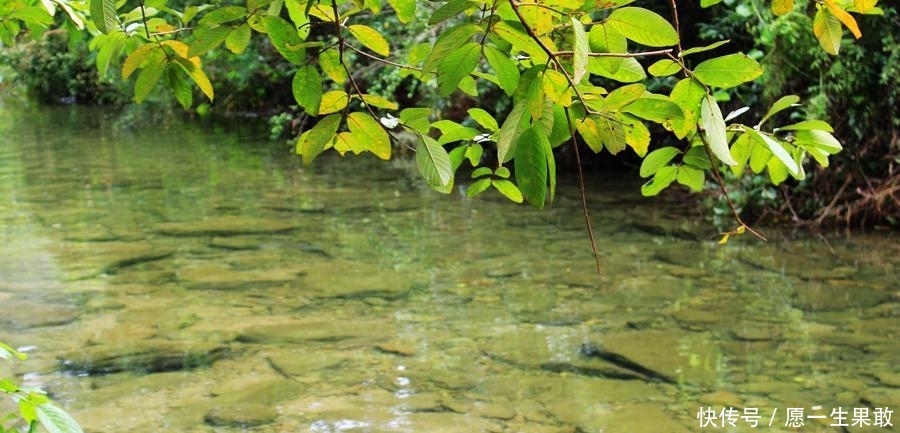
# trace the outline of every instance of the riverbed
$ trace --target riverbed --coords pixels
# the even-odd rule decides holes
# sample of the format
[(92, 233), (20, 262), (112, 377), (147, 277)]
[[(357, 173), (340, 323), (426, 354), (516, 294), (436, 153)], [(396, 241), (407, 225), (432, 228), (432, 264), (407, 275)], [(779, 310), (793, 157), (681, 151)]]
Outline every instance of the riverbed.
[(325, 155), (312, 166), (302, 165), (286, 144), (267, 141), (259, 129), (196, 123), (124, 128), (104, 111), (71, 107), (40, 109), (0, 107), (0, 339), (27, 352), (29, 360), (1, 366), (0, 371), (46, 390), (90, 432), (479, 432), (596, 433), (737, 431), (870, 432), (900, 431), (900, 414), (885, 425), (885, 416), (900, 408), (900, 241), (892, 233), (808, 234), (761, 228), (771, 240), (765, 243), (745, 235), (719, 246), (717, 230), (701, 216), (669, 200), (641, 199), (637, 179), (590, 178), (589, 202), (602, 271), (597, 275), (574, 181), (562, 180), (555, 202), (544, 211), (510, 203), (492, 191), (470, 200), (460, 188), (446, 196), (422, 186), (410, 154), (386, 163), (366, 157)]

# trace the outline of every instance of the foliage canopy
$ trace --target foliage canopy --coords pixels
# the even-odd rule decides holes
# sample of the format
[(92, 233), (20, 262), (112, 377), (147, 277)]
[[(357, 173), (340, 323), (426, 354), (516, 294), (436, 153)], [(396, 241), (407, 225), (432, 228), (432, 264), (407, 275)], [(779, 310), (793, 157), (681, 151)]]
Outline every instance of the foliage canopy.
[[(472, 165), (467, 193), (470, 197), (492, 188), (513, 201), (540, 207), (553, 200), (556, 183), (555, 148), (582, 143), (595, 153), (630, 151), (643, 159), (639, 174), (647, 180), (641, 192), (649, 197), (676, 183), (699, 191), (710, 176), (721, 186), (720, 166), (737, 174), (766, 172), (772, 184), (805, 177), (808, 159), (826, 167), (830, 156), (842, 150), (828, 122), (783, 115), (800, 101), (792, 94), (778, 99), (759, 120), (737, 121), (746, 110), (723, 113), (718, 95), (759, 78), (764, 71), (756, 59), (740, 52), (727, 52), (727, 40), (696, 47), (682, 47), (677, 0), (670, 0), (666, 17), (635, 0), (454, 0), (430, 3), (411, 0), (252, 0), (179, 6), (168, 0), (114, 1), (12, 0), (0, 7), (0, 40), (9, 45), (26, 28), (35, 36), (54, 26), (54, 15), (63, 15), (63, 28), (90, 33), (100, 73), (120, 65), (123, 79), (134, 77), (134, 100), (143, 101), (162, 83), (186, 109), (194, 105), (195, 89), (212, 102), (216, 89), (204, 70), (203, 57), (213, 52), (244, 53), (253, 38), (264, 38), (294, 69), (291, 90), (298, 106), (317, 121), (299, 136), (295, 149), (307, 164), (329, 148), (342, 154), (367, 152), (388, 160), (401, 132), (415, 137), (416, 163), (425, 182), (439, 192), (452, 192), (461, 166)], [(356, 73), (361, 64), (393, 68), (403, 75), (435, 87), (443, 98), (463, 94), (475, 97), (495, 89), (512, 99), (508, 113), (491, 113), (481, 108), (470, 108), (464, 118), (438, 118), (432, 107), (405, 106), (367, 89)], [(837, 55), (845, 29), (858, 39), (861, 35), (854, 14), (880, 14), (875, 0), (826, 0), (816, 3), (811, 31), (826, 52)], [(403, 25), (427, 29), (421, 38), (399, 44), (375, 24), (390, 14)], [(651, 135), (663, 130), (678, 144), (651, 149)], [(785, 15), (796, 7), (793, 0), (771, 0), (774, 14)], [(718, 0), (699, 0), (703, 7), (713, 6)]]

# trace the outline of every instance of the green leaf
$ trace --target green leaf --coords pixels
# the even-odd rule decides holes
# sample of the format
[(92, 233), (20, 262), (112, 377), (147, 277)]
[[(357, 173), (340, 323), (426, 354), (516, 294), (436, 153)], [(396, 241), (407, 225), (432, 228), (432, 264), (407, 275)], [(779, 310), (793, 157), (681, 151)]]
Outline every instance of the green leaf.
[(111, 31), (116, 28), (118, 23), (116, 13), (116, 0), (90, 0), (90, 12), (91, 18), (99, 31), (104, 34), (107, 34)]
[(244, 52), (248, 46), (250, 42), (252, 34), (250, 26), (246, 24), (242, 24), (231, 31), (225, 39), (225, 45), (228, 50), (235, 54), (240, 54)]
[(19, 412), (20, 416), (25, 422), (29, 424), (37, 419), (37, 412), (34, 403), (30, 399), (24, 398), (20, 398), (18, 402)]
[(306, 10), (307, 7), (314, 2), (308, 0), (284, 0), (284, 5), (288, 12), (289, 17), (297, 31), (298, 36), (301, 40), (305, 40), (308, 38), (311, 28), (310, 20)]
[(697, 168), (685, 165), (679, 167), (676, 179), (679, 183), (689, 188), (694, 192), (700, 192), (703, 188), (705, 176), (703, 171)]
[(194, 40), (190, 45), (190, 49), (187, 56), (192, 57), (202, 55), (219, 46), (227, 37), (232, 31), (232, 27), (226, 26), (217, 26), (215, 27), (201, 27), (194, 32)]
[(326, 92), (322, 95), (319, 106), (319, 115), (335, 113), (342, 110), (348, 106), (349, 98), (345, 91), (335, 90)]
[(763, 70), (757, 61), (741, 53), (735, 53), (724, 56), (713, 58), (700, 63), (694, 70), (694, 77), (703, 83), (712, 87), (729, 88), (751, 81), (762, 75)]
[(193, 89), (188, 80), (184, 78), (182, 74), (178, 74), (174, 68), (166, 68), (166, 85), (171, 89), (177, 100), (186, 111), (190, 108), (193, 102)]
[(667, 97), (662, 95), (648, 94), (643, 96), (623, 107), (622, 112), (628, 113), (640, 118), (652, 121), (661, 124), (668, 130), (673, 130), (676, 122), (684, 122), (684, 113), (681, 108)]
[[(591, 51), (601, 53), (626, 53), (628, 43), (626, 38), (609, 25), (600, 24), (592, 26), (589, 32), (589, 43)], [(594, 62), (602, 65), (611, 74), (617, 73), (625, 59), (620, 57), (608, 57), (600, 59), (596, 59)], [(591, 63), (589, 58), (589, 64)]]
[[(465, 147), (464, 157), (469, 160), (470, 164), (473, 166), (477, 166), (480, 162), (484, 152), (483, 146), (478, 143), (474, 143), (470, 145)], [(458, 164), (454, 167), (458, 168)]]
[(134, 93), (135, 101), (139, 103), (143, 102), (150, 93), (156, 86), (166, 69), (167, 63), (161, 59), (158, 61), (154, 61), (150, 62), (143, 67), (137, 77), (135, 84)]
[(662, 59), (650, 65), (647, 69), (647, 72), (656, 77), (663, 77), (673, 75), (681, 71), (681, 64), (670, 59)]
[(499, 87), (503, 90), (506, 95), (511, 96), (515, 91), (518, 85), (519, 79), (519, 70), (515, 63), (508, 55), (491, 45), (484, 46), (484, 56), (488, 63), (494, 71), (496, 75)]
[(499, 126), (497, 122), (491, 114), (484, 110), (476, 107), (477, 108), (470, 108), (467, 112), (472, 119), (481, 126), (491, 132), (496, 132), (499, 130)]
[(452, 179), (453, 173), (450, 159), (448, 154), (442, 145), (428, 135), (423, 135), (419, 134), (420, 140), (416, 147), (416, 160), (417, 166), (426, 183), (433, 187), (439, 187), (449, 185)]
[(329, 78), (337, 83), (343, 83), (349, 79), (346, 71), (341, 63), (340, 54), (336, 48), (331, 48), (321, 52), (319, 56), (319, 65), (323, 71)]
[[(777, 159), (781, 161), (792, 175), (796, 176), (798, 173), (798, 166), (791, 155), (786, 151), (779, 141), (771, 137), (767, 134), (762, 133), (753, 128), (744, 126), (744, 131), (749, 134), (756, 141), (758, 145), (763, 145), (767, 147)], [(771, 166), (772, 162), (770, 160), (769, 165)]]
[(440, 120), (432, 123), (431, 126), (440, 130), (442, 133), (438, 141), (441, 145), (457, 141), (466, 140), (471, 140), (481, 132), (477, 130), (446, 119), (444, 120)]
[(450, 52), (440, 64), (438, 68), (438, 80), (439, 90), (442, 96), (447, 96), (454, 92), (462, 79), (472, 73), (481, 56), (481, 46), (475, 42), (470, 42)]
[(749, 134), (743, 133), (738, 136), (731, 148), (731, 155), (736, 159), (737, 164), (731, 167), (733, 173), (738, 176), (742, 173), (750, 157), (756, 142), (752, 140)]
[(293, 64), (302, 64), (305, 60), (305, 50), (296, 29), (292, 24), (277, 16), (269, 15), (265, 15), (260, 18), (272, 44), (285, 60)]
[(665, 166), (675, 158), (680, 152), (677, 148), (669, 146), (652, 151), (645, 156), (640, 167), (639, 175), (643, 178), (649, 177), (657, 172), (661, 167)]
[(548, 177), (548, 152), (552, 152), (548, 138), (534, 127), (530, 127), (524, 131), (518, 140), (516, 157), (514, 161), (516, 180), (525, 199), (533, 206), (539, 209), (543, 207), (546, 200)]
[(682, 58), (688, 55), (695, 54), (712, 50), (726, 44), (730, 42), (730, 40), (721, 40), (723, 41), (718, 41), (709, 45), (704, 46), (700, 47), (695, 47), (684, 50), (678, 54)]
[(640, 83), (633, 84), (627, 85), (618, 88), (609, 93), (605, 99), (601, 103), (596, 106), (598, 111), (614, 112), (630, 104), (635, 101), (643, 95), (646, 89), (644, 85)]
[(640, 63), (634, 58), (617, 59), (615, 62), (621, 65), (613, 72), (610, 64), (611, 58), (597, 57), (590, 57), (588, 64), (588, 72), (623, 83), (632, 83), (644, 80), (647, 77)]
[[(773, 157), (772, 153), (765, 145), (757, 145), (756, 141), (751, 138), (750, 140), (753, 144), (750, 150), (750, 154), (749, 165), (753, 173), (760, 173), (766, 167), (768, 163)], [(783, 164), (781, 164), (782, 168)]]
[[(4, 343), (0, 341), (0, 359), (9, 359), (14, 356), (20, 360), (25, 360), (27, 357), (27, 355)], [(7, 389), (3, 388), (0, 384), (0, 389)]]
[(707, 170), (712, 168), (711, 162), (704, 146), (702, 145), (696, 145), (689, 148), (682, 158), (682, 162), (687, 165), (689, 165), (702, 170)]
[(534, 100), (539, 98), (543, 100), (539, 75), (541, 67), (535, 66), (526, 71), (522, 76), (513, 98), (513, 107), (501, 126), (497, 140), (497, 154), (499, 163), (503, 163), (513, 158), (515, 154), (515, 144), (518, 137), (529, 125), (532, 119), (530, 107), (534, 105)]
[(453, 17), (474, 6), (475, 5), (472, 1), (466, 0), (451, 0), (436, 10), (431, 16), (428, 22), (428, 26), (433, 26), (449, 18)]
[(730, 153), (726, 133), (726, 126), (720, 109), (715, 99), (712, 95), (708, 94), (701, 102), (701, 112), (700, 119), (701, 133), (705, 142), (709, 147), (713, 154), (721, 161), (727, 165), (736, 165), (737, 163)]
[(500, 21), (494, 25), (493, 32), (512, 45), (514, 50), (523, 52), (530, 56), (532, 63), (536, 65), (541, 64), (545, 64), (548, 60), (548, 56), (544, 50), (531, 38), (518, 21)]
[(202, 27), (209, 27), (244, 19), (247, 15), (247, 9), (239, 6), (224, 6), (215, 8), (209, 13), (205, 15), (200, 19), (199, 24)]
[(788, 176), (788, 171), (787, 167), (776, 158), (771, 158), (766, 165), (772, 184), (776, 186), (786, 180)]
[(670, 185), (677, 178), (678, 167), (672, 166), (665, 166), (660, 168), (659, 168), (651, 180), (641, 186), (641, 192), (643, 196), (655, 196)]
[(707, 94), (703, 85), (696, 80), (691, 78), (687, 78), (681, 80), (674, 86), (670, 95), (670, 100), (681, 108), (683, 112), (683, 120), (675, 119), (673, 122), (673, 131), (677, 137), (681, 139), (686, 137), (694, 131), (700, 118), (700, 113), (701, 103)]
[(466, 190), (466, 195), (470, 198), (475, 196), (483, 192), (489, 188), (492, 184), (492, 180), (489, 178), (482, 178), (472, 183)]
[(376, 30), (368, 26), (359, 24), (347, 26), (350, 33), (363, 45), (379, 55), (386, 57), (390, 55), (390, 46), (387, 40)]
[(343, 117), (340, 114), (336, 113), (327, 116), (318, 121), (318, 123), (310, 129), (304, 132), (298, 139), (296, 146), (296, 152), (301, 155), (305, 164), (310, 164), (317, 156), (323, 152), (329, 142), (333, 140)]
[(473, 36), (477, 34), (483, 33), (483, 29), (475, 24), (468, 23), (454, 27), (445, 31), (439, 36), (427, 58), (424, 61), (422, 69), (427, 72), (433, 72), (437, 73), (438, 67), (450, 54), (471, 41)]
[(416, 0), (388, 0), (388, 2), (394, 10), (397, 17), (400, 22), (405, 24), (410, 22), (415, 18), (416, 6)]
[(761, 126), (764, 122), (776, 114), (798, 103), (800, 99), (799, 96), (793, 95), (788, 95), (782, 97), (774, 103), (770, 109), (765, 114), (757, 125), (757, 127)]
[(353, 112), (348, 115), (346, 122), (351, 134), (356, 135), (359, 139), (365, 143), (365, 149), (384, 160), (390, 159), (391, 153), (391, 146), (390, 139), (387, 133), (376, 120), (372, 118), (369, 114), (360, 112)]
[(46, 403), (36, 406), (38, 422), (50, 433), (83, 433), (83, 431), (76, 421), (64, 411), (49, 403)]
[(652, 47), (664, 47), (678, 44), (678, 34), (669, 22), (659, 15), (647, 9), (636, 7), (622, 7), (613, 11), (606, 20), (606, 25), (610, 26), (627, 38), (640, 44)]
[(522, 194), (518, 187), (510, 181), (505, 179), (491, 179), (491, 185), (502, 194), (510, 200), (516, 203), (522, 203), (524, 199)]
[(835, 154), (842, 150), (842, 146), (838, 140), (833, 135), (826, 131), (822, 130), (798, 130), (795, 134), (794, 139), (797, 144), (821, 149), (830, 154)]
[(810, 119), (777, 128), (777, 131), (788, 131), (811, 130), (819, 130), (831, 133), (834, 131), (831, 125), (824, 121), (813, 119)]
[(312, 65), (303, 65), (298, 69), (293, 78), (292, 83), (292, 89), (294, 97), (298, 104), (308, 113), (313, 116), (318, 115), (323, 92), (322, 89), (322, 80), (316, 68)]
[(416, 107), (410, 107), (402, 110), (399, 114), (399, 118), (402, 124), (422, 134), (427, 134), (430, 128), (430, 116), (432, 111), (430, 108)]
[(588, 36), (584, 29), (584, 25), (575, 16), (571, 16), (571, 21), (574, 37), (573, 70), (572, 79), (575, 84), (580, 83), (585, 75), (590, 51)]

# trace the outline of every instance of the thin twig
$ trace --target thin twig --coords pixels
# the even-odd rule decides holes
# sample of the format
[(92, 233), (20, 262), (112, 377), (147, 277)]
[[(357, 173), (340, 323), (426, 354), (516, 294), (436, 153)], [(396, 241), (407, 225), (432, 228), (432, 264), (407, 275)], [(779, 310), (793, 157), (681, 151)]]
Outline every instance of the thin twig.
[(346, 47), (370, 59), (389, 65), (403, 69), (407, 69), (412, 70), (419, 72), (426, 72), (420, 68), (402, 64), (398, 63), (382, 58), (373, 55), (357, 48), (351, 45), (346, 45)]
[(739, 225), (745, 227), (745, 229), (766, 243), (767, 240), (764, 236), (754, 230), (748, 225), (742, 221), (736, 207), (730, 197), (725, 186), (724, 181), (719, 171), (712, 154), (710, 148), (705, 139), (703, 139), (704, 148), (711, 163), (712, 170), (717, 184), (722, 192), (731, 211), (735, 219)]
[[(606, 57), (627, 58), (631, 58), (669, 54), (673, 52), (673, 49), (663, 49), (665, 50), (648, 51), (644, 52), (628, 53), (595, 52), (589, 52), (588, 57)], [(574, 56), (574, 51), (557, 51), (552, 54), (562, 57)]]
[(582, 209), (591, 245), (592, 252), (594, 256), (598, 276), (602, 274), (599, 253), (592, 226), (586, 199), (586, 191), (583, 171), (578, 144), (575, 134), (574, 126), (571, 119), (568, 107), (564, 111), (566, 115), (567, 123), (570, 133), (576, 158), (576, 165), (578, 174), (580, 195), (582, 203)]

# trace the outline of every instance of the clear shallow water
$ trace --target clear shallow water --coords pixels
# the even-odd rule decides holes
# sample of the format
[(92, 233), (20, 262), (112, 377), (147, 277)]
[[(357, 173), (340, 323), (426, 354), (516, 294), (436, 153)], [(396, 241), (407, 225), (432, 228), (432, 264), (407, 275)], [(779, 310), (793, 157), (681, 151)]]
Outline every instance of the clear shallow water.
[(458, 194), (446, 197), (419, 187), (413, 163), (329, 158), (302, 167), (284, 146), (258, 140), (259, 132), (187, 126), (123, 132), (94, 110), (68, 109), (0, 111), (0, 340), (29, 348), (30, 359), (11, 371), (48, 390), (91, 432), (221, 431), (298, 432), (675, 432), (756, 430), (739, 417), (734, 428), (701, 427), (698, 410), (734, 407), (740, 415), (760, 414), (760, 429), (790, 432), (786, 408), (805, 408), (803, 431), (897, 431), (897, 427), (839, 427), (837, 408), (875, 423), (875, 411), (900, 409), (900, 285), (897, 280), (900, 251), (896, 236), (885, 234), (783, 240), (772, 230), (767, 245), (746, 238), (718, 247), (711, 226), (669, 204), (640, 198), (637, 185), (605, 181), (590, 198), (604, 272), (596, 276), (575, 188), (564, 184), (553, 207), (539, 212), (489, 197), (468, 201)]

